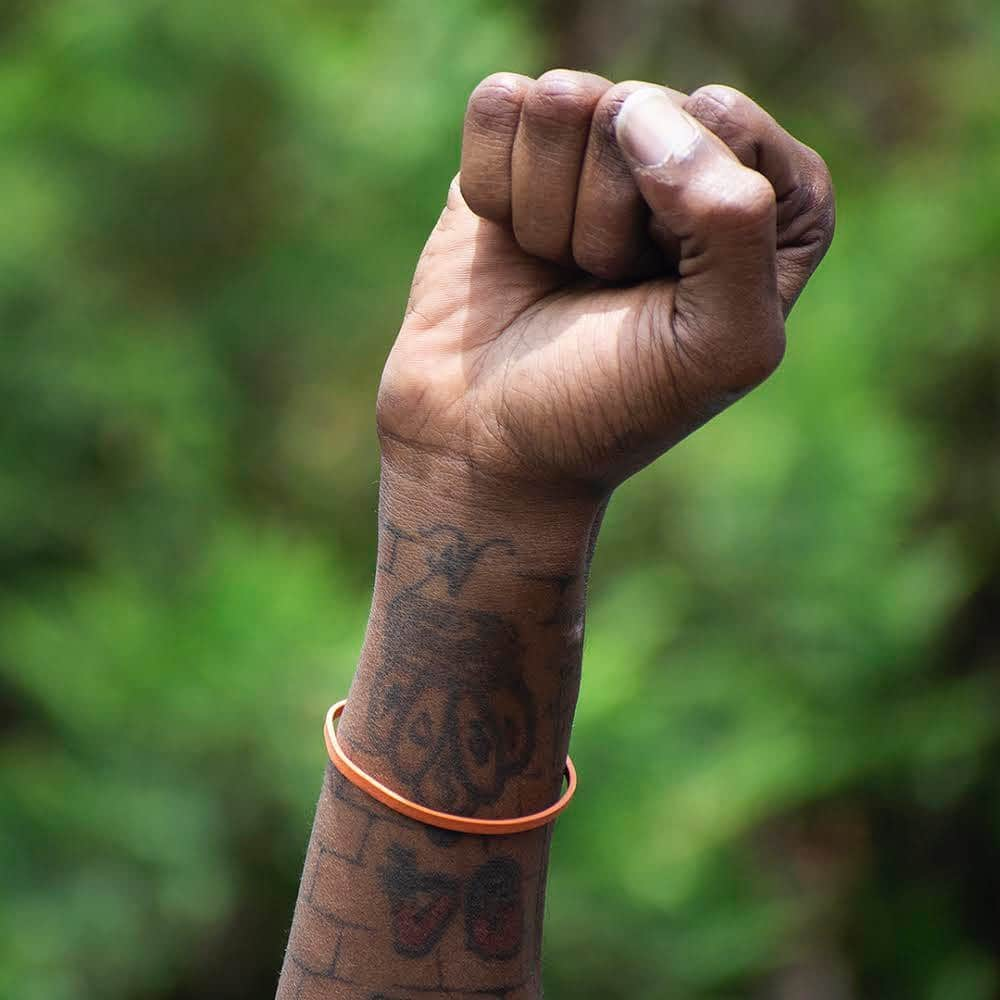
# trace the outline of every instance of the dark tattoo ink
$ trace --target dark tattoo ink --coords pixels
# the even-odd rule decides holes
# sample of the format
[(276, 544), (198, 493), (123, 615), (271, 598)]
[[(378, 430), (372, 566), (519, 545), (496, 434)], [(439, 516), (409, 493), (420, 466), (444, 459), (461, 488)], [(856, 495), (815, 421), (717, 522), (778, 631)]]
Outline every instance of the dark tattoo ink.
[(385, 562), (380, 562), (377, 567), (390, 575), (394, 575), (399, 549), (399, 544), (401, 540), (410, 541), (415, 541), (413, 536), (403, 531), (389, 519), (383, 518), (381, 521), (382, 529), (391, 537), (391, 541), (388, 556)]
[(540, 575), (521, 573), (520, 578), (539, 582), (553, 588), (552, 595), (554, 599), (551, 608), (545, 616), (539, 620), (538, 625), (545, 626), (569, 625), (571, 626), (582, 625), (582, 611), (577, 602), (566, 599), (571, 587), (578, 582), (579, 577), (574, 574), (548, 575)]
[(459, 906), (459, 884), (457, 880), (441, 873), (421, 872), (416, 868), (416, 852), (395, 843), (388, 851), (388, 864), (380, 870), (383, 887), (388, 897), (394, 952), (407, 957), (421, 957), (429, 954), (440, 940)]
[(465, 894), (465, 924), (467, 948), (483, 960), (502, 960), (514, 957), (521, 950), (524, 930), (522, 906), (522, 874), (520, 866), (513, 858), (498, 855), (477, 869), (469, 881)]
[(422, 596), (410, 595), (396, 603), (382, 638), (383, 670), (379, 672), (368, 702), (368, 731), (371, 753), (387, 756), (395, 779), (416, 799), (447, 810), (471, 812), (500, 798), (510, 778), (523, 772), (535, 749), (536, 710), (534, 698), (521, 677), (523, 651), (516, 628), (500, 616), (441, 603)]
[(452, 526), (440, 524), (421, 532), (420, 537), (428, 542), (435, 541), (439, 544), (431, 547), (425, 556), (425, 561), (430, 573), (429, 578), (440, 576), (446, 578), (449, 597), (455, 597), (467, 581), (482, 555), (491, 548), (504, 547), (512, 556), (516, 551), (509, 539), (496, 538), (477, 544), (471, 543), (462, 531)]
[(433, 845), (440, 848), (448, 848), (453, 846), (460, 841), (464, 834), (459, 832), (431, 826), (426, 826), (424, 832), (429, 842)]
[[(379, 569), (386, 577), (369, 637), (358, 720), (344, 737), (379, 760), (375, 772), (399, 791), (434, 808), (470, 815), (497, 801), (512, 814), (523, 812), (560, 768), (579, 676), (584, 575), (535, 575), (510, 557), (518, 555), (509, 538), (473, 539), (451, 524), (403, 528), (383, 519)], [(473, 837), (416, 824), (365, 795), (330, 766), (312, 842), (283, 981), (282, 1000), (329, 994), (332, 983), (365, 1000), (414, 1000), (418, 997), (473, 995), (494, 1000), (540, 994), (537, 968), (544, 903), (545, 871), (550, 830), (505, 848), (495, 838)], [(504, 595), (487, 593), (496, 567), (530, 581), (531, 603), (522, 614), (495, 613), (470, 606), (474, 589), (485, 593), (484, 605), (493, 608)], [(352, 885), (374, 884), (375, 900), (353, 894)]]
[(500, 547), (513, 557), (517, 550), (509, 538), (492, 538), (475, 544), (456, 526), (441, 523), (418, 531), (416, 535), (405, 532), (386, 517), (381, 522), (383, 531), (390, 536), (389, 554), (379, 568), (393, 576), (400, 556), (401, 542), (423, 547), (424, 574), (400, 591), (396, 599), (423, 591), (427, 584), (437, 578), (444, 579), (448, 596), (456, 598), (486, 551)]

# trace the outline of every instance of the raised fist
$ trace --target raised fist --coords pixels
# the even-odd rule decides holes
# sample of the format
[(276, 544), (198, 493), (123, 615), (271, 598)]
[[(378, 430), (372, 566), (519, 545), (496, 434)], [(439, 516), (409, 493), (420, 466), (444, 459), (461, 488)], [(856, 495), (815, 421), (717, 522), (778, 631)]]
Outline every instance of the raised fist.
[(834, 219), (833, 191), (825, 163), (749, 98), (723, 86), (707, 86), (690, 95), (637, 81), (617, 84), (587, 73), (553, 70), (535, 80), (511, 73), (489, 76), (471, 94), (465, 119), (461, 170), (419, 261), (403, 326), (384, 371), (377, 412), (385, 462), (422, 474), (428, 469), (491, 483), (491, 489), (589, 495), (605, 493), (769, 375), (784, 356), (784, 318), (830, 243)]

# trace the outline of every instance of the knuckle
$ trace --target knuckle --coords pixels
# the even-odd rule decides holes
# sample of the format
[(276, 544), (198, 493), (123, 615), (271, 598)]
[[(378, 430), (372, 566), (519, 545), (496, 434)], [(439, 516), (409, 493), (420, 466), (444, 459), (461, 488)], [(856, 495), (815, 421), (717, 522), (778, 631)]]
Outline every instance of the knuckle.
[(832, 241), (835, 229), (836, 219), (835, 201), (832, 184), (827, 184), (817, 194), (815, 213), (816, 220), (815, 225), (820, 235), (819, 241), (821, 253), (825, 253)]
[(556, 68), (545, 72), (538, 77), (535, 84), (536, 92), (556, 97), (566, 94), (575, 94), (585, 89), (588, 78), (578, 72), (561, 68)]
[(616, 121), (619, 113), (627, 98), (637, 90), (651, 85), (640, 81), (629, 80), (621, 82), (610, 87), (603, 95), (594, 112), (594, 127), (604, 143), (613, 147), (617, 147)]
[(713, 84), (701, 88), (693, 93), (685, 104), (685, 110), (726, 143), (743, 162), (755, 163), (758, 157), (758, 140), (753, 127), (753, 102), (745, 95), (731, 87)]
[(568, 70), (557, 69), (548, 71), (538, 78), (525, 100), (524, 111), (526, 115), (541, 121), (556, 124), (588, 117), (592, 114), (594, 102), (593, 89), (584, 75)]
[(776, 217), (776, 196), (772, 185), (761, 175), (748, 169), (740, 168), (729, 182), (714, 185), (711, 197), (705, 199), (701, 213), (704, 223), (717, 225), (721, 228), (754, 228), (767, 224), (773, 225)]
[(746, 95), (732, 87), (719, 84), (712, 84), (701, 87), (693, 93), (685, 104), (685, 109), (707, 124), (714, 123), (721, 127), (729, 125), (744, 128), (754, 103)]
[(468, 101), (466, 117), (468, 123), (485, 131), (497, 125), (507, 126), (519, 114), (524, 92), (524, 81), (514, 73), (497, 73), (489, 76), (480, 82), (472, 92)]
[(803, 146), (804, 180), (801, 188), (803, 204), (799, 210), (809, 219), (808, 234), (819, 249), (820, 255), (826, 251), (832, 241), (835, 225), (835, 195), (831, 174), (822, 156), (810, 147)]
[(809, 178), (811, 188), (817, 200), (824, 201), (832, 199), (833, 187), (830, 172), (824, 159), (820, 154), (810, 147), (802, 145), (803, 152), (804, 174)]
[(802, 148), (804, 161), (806, 169), (814, 176), (818, 178), (825, 178), (828, 184), (830, 179), (829, 171), (826, 163), (824, 159), (816, 150), (809, 146), (804, 144), (800, 144)]
[(773, 219), (776, 214), (776, 193), (770, 182), (760, 174), (751, 171), (744, 181), (744, 189), (739, 200), (740, 210), (742, 216), (751, 220), (760, 220)]
[(728, 116), (732, 116), (749, 108), (753, 104), (749, 97), (733, 87), (722, 84), (709, 84), (699, 88), (691, 94), (690, 102), (703, 103), (716, 109), (718, 113)]
[(819, 256), (824, 255), (832, 243), (836, 226), (836, 219), (835, 204), (832, 197), (819, 206), (817, 217), (817, 228), (819, 235), (818, 245)]

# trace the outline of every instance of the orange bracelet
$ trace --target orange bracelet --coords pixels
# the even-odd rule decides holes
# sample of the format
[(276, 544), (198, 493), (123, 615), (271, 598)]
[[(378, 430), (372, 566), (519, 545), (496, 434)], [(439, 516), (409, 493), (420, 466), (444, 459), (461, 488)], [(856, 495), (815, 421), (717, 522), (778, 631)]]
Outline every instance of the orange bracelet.
[(475, 834), (498, 835), (512, 834), (531, 830), (552, 822), (567, 806), (575, 793), (577, 785), (576, 771), (570, 758), (566, 757), (565, 772), (568, 787), (560, 799), (551, 806), (539, 812), (510, 819), (479, 819), (442, 812), (425, 807), (401, 796), (366, 773), (346, 757), (337, 740), (334, 722), (346, 707), (346, 699), (329, 708), (324, 727), (324, 734), (330, 760), (343, 776), (357, 787), (393, 810), (421, 823), (449, 830)]

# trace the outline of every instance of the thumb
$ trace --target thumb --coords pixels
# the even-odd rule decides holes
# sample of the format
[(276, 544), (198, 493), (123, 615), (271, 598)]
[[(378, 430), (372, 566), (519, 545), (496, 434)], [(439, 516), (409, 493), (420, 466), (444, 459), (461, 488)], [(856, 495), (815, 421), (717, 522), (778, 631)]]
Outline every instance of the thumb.
[(673, 315), (662, 318), (675, 340), (696, 353), (734, 391), (746, 390), (764, 379), (777, 365), (784, 351), (784, 327), (777, 281), (776, 254), (776, 194), (763, 175), (742, 165), (722, 141), (676, 105), (660, 90), (649, 86), (629, 95), (617, 116), (617, 139), (629, 162), (637, 185), (652, 213), (655, 228), (673, 233), (680, 242), (679, 279), (673, 299)]

